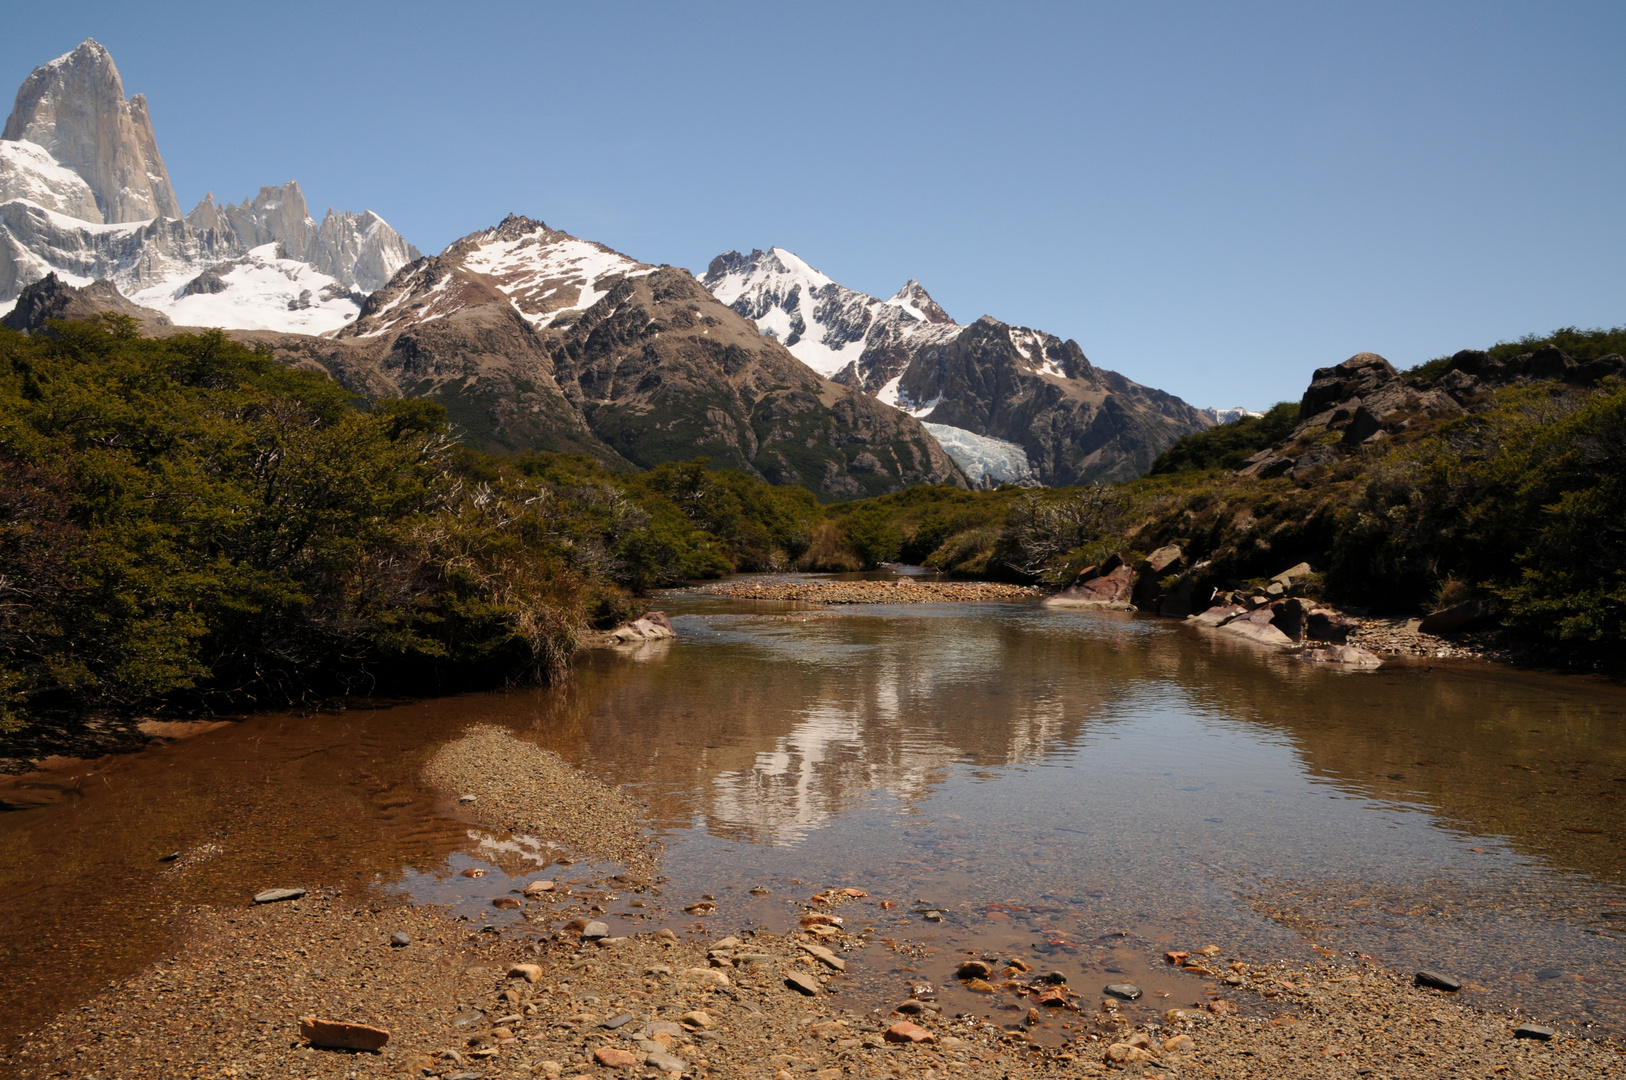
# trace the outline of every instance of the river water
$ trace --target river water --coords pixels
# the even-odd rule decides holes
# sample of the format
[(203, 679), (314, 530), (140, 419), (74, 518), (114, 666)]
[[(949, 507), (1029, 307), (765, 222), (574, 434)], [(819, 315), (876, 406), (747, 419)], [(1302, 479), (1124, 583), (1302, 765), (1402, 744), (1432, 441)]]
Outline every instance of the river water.
[[(680, 639), (588, 655), (565, 688), (358, 706), (336, 716), (261, 715), (182, 742), (63, 769), (64, 801), (0, 818), (0, 1033), (13, 1036), (170, 948), (172, 913), (198, 903), (239, 903), (257, 887), (327, 883), (400, 892), (496, 920), (488, 901), (548, 867), (551, 849), (457, 820), (455, 804), (421, 787), (416, 775), (435, 748), (474, 722), (497, 723), (636, 794), (665, 845), (663, 899), (651, 908), (610, 905), (628, 929), (787, 927), (814, 889), (851, 885), (871, 894), (863, 912), (893, 956), (865, 964), (892, 981), (877, 996), (929, 981), (956, 1007), (980, 1004), (945, 981), (966, 953), (1013, 955), (1073, 973), (1076, 984), (1132, 979), (1149, 991), (1141, 1009), (1200, 1000), (1203, 984), (1159, 962), (1161, 951), (1211, 943), (1250, 961), (1328, 956), (1458, 974), (1470, 999), (1621, 1036), (1626, 1019), (1626, 690), (1606, 682), (1463, 663), (1391, 662), (1376, 672), (1329, 671), (1170, 621), (1117, 613), (1058, 612), (1023, 603), (815, 608), (684, 594), (665, 598)], [(698, 924), (679, 905), (713, 895), (719, 912)], [(458, 872), (478, 864), (493, 872), (474, 880)]]

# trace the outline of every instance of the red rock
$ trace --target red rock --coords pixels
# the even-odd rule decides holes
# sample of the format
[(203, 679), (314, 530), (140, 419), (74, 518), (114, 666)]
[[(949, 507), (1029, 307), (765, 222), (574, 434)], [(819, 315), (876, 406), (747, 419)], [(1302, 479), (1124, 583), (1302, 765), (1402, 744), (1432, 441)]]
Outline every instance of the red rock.
[(1182, 951), (1171, 951), (1164, 954), (1166, 962), (1172, 964), (1179, 964), (1189, 958), (1189, 953)]
[(521, 902), (517, 898), (506, 896), (494, 898), (491, 902), (493, 906), (499, 909), (508, 910), (518, 909), (522, 906)]
[(1062, 987), (1056, 987), (1033, 995), (1033, 1000), (1036, 1004), (1054, 1008), (1061, 1008), (1067, 1006), (1067, 993)]
[(924, 1028), (906, 1021), (902, 1021), (894, 1024), (886, 1030), (884, 1037), (886, 1041), (895, 1043), (920, 1044), (936, 1042), (936, 1037)]
[(535, 983), (541, 978), (542, 970), (538, 965), (526, 964), (516, 964), (511, 966), (507, 974), (509, 978), (524, 978), (527, 982)]
[(314, 1046), (365, 1051), (377, 1051), (387, 1043), (390, 1037), (389, 1031), (372, 1026), (322, 1019), (312, 1016), (300, 1018), (299, 1034)]
[(600, 1064), (608, 1067), (622, 1069), (633, 1069), (639, 1064), (638, 1058), (632, 1053), (623, 1049), (612, 1047), (599, 1047), (594, 1052), (594, 1058)]
[(525, 887), (524, 894), (529, 897), (540, 895), (546, 893), (556, 891), (556, 883), (550, 880), (538, 880), (530, 883)]

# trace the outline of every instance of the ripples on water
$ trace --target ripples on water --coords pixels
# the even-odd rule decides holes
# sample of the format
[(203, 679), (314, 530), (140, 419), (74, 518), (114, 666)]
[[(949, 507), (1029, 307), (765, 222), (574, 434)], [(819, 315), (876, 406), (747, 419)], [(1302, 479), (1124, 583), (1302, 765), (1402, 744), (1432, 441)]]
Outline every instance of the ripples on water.
[[(554, 856), (545, 846), (459, 825), (414, 780), (428, 752), (473, 719), (495, 721), (638, 793), (667, 842), (668, 898), (719, 897), (719, 919), (785, 927), (794, 911), (785, 898), (848, 883), (899, 901), (895, 911), (864, 910), (882, 935), (911, 936), (939, 954), (891, 971), (942, 980), (957, 950), (1017, 952), (1037, 964), (1143, 979), (1149, 990), (1192, 994), (1154, 964), (1157, 951), (1214, 941), (1249, 960), (1306, 957), (1311, 942), (1401, 967), (1438, 966), (1460, 973), (1482, 999), (1626, 1031), (1626, 894), (1620, 862), (1626, 846), (1626, 691), (1600, 682), (1456, 664), (1392, 663), (1374, 673), (1343, 674), (1217, 639), (1178, 623), (1121, 614), (1053, 612), (1027, 605), (928, 605), (821, 610), (680, 596), (670, 602), (679, 641), (589, 657), (565, 689), (414, 703), (326, 718), (259, 718), (175, 747), (92, 767), (81, 799), (0, 819), (11, 930), (0, 933), (0, 961), (48, 975), (56, 963), (31, 940), (86, 931), (91, 915), (121, 920), (134, 945), (105, 947), (109, 972), (160, 949), (161, 930), (130, 921), (157, 918), (167, 899), (236, 900), (245, 879), (372, 881), (475, 911)], [(223, 853), (164, 886), (145, 849), (213, 839)], [(84, 883), (101, 878), (123, 891), (122, 907), (84, 898)], [(476, 882), (456, 874), (476, 862), (501, 868)], [(927, 925), (914, 910), (930, 904), (945, 917)]]

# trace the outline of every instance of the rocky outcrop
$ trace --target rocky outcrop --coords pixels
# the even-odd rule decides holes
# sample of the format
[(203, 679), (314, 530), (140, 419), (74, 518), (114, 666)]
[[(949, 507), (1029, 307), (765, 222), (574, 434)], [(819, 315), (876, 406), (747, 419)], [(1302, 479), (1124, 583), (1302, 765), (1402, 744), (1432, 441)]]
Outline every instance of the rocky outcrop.
[(1450, 417), (1464, 414), (1465, 408), (1445, 390), (1417, 385), (1402, 378), (1384, 358), (1372, 353), (1360, 353), (1333, 367), (1317, 369), (1300, 403), (1300, 421), (1287, 440), (1250, 458), (1239, 474), (1266, 478), (1287, 475), (1300, 480), (1338, 459), (1339, 449), (1353, 449), (1404, 430), (1418, 419)]
[(1606, 377), (1626, 375), (1626, 358), (1613, 354), (1579, 364), (1551, 344), (1499, 362), (1482, 351), (1465, 350), (1453, 355), (1444, 373), (1429, 383), (1403, 378), (1382, 356), (1362, 352), (1333, 367), (1317, 370), (1300, 403), (1300, 421), (1287, 439), (1250, 457), (1238, 474), (1268, 479), (1284, 476), (1304, 482), (1348, 452), (1403, 432), (1419, 420), (1450, 419), (1484, 405), (1491, 391), (1518, 382), (1553, 380), (1587, 387)]
[(125, 298), (110, 281), (102, 280), (83, 287), (75, 287), (62, 282), (54, 273), (23, 289), (14, 308), (0, 320), (0, 325), (27, 334), (48, 331), (48, 322), (55, 320), (74, 321), (88, 319), (104, 313), (127, 315), (135, 319), (148, 332), (173, 326), (171, 321), (160, 313), (137, 305)]
[(664, 611), (650, 611), (636, 620), (626, 623), (605, 635), (604, 643), (610, 645), (636, 644), (641, 642), (672, 639), (677, 635)]
[(22, 84), (0, 139), (29, 141), (43, 148), (55, 161), (78, 174), (92, 190), (100, 215), (92, 220), (108, 223), (140, 222), (157, 217), (180, 217), (180, 211), (155, 139), (144, 96), (125, 99), (122, 82), (111, 55), (97, 42), (89, 38), (70, 53), (35, 69)]

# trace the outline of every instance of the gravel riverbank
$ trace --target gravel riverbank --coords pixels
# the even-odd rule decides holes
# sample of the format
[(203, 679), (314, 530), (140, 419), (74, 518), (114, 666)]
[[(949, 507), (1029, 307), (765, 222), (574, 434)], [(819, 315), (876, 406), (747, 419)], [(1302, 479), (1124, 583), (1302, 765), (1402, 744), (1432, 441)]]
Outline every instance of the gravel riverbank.
[[(1145, 1075), (1171, 1077), (1599, 1077), (1626, 1071), (1621, 1048), (1561, 1028), (1550, 1041), (1514, 1037), (1522, 1018), (1473, 1008), (1404, 974), (1335, 959), (1310, 965), (1267, 964), (1193, 942), (1165, 958), (1180, 965), (1192, 1000), (1127, 1007), (1080, 971), (1037, 969), (1015, 956), (940, 954), (933, 938), (880, 937), (881, 913), (892, 906), (853, 887), (829, 889), (786, 905), (786, 934), (730, 923), (709, 898), (666, 894), (632, 800), (499, 728), (479, 725), (440, 749), (425, 774), (484, 821), (625, 861), (626, 872), (570, 880), (541, 876), (492, 901), (512, 922), (506, 927), (362, 890), (282, 881), (245, 883), (242, 905), (183, 910), (173, 952), (20, 1040), (0, 1070), (21, 1080), (67, 1077), (109, 1080), (411, 1077), (468, 1080), (576, 1075), (839, 1080), (848, 1077)], [(304, 1016), (389, 1032), (382, 1050), (361, 1052), (318, 1048), (300, 1028)], [(986, 1006), (954, 1017), (936, 998), (959, 964), (967, 989), (985, 995)], [(292, 899), (255, 905), (248, 893), (283, 884), (310, 890)]]
[(907, 578), (885, 581), (787, 582), (736, 582), (702, 588), (703, 593), (741, 599), (814, 602), (834, 604), (879, 604), (964, 602), (1036, 599), (1043, 595), (1041, 589), (993, 582), (917, 582)]
[[(649, 932), (593, 942), (582, 937), (591, 889), (531, 900), (522, 932), (491, 932), (432, 909), (365, 901), (332, 890), (294, 902), (189, 912), (178, 951), (41, 1029), (5, 1065), (19, 1078), (318, 1077), (440, 1077), (444, 1080), (570, 1075), (794, 1078), (1133, 1075), (1236, 1077), (1610, 1076), (1626, 1068), (1620, 1048), (1560, 1035), (1550, 1042), (1514, 1038), (1515, 1019), (1472, 1010), (1396, 974), (1358, 966), (1260, 967), (1217, 959), (1206, 966), (1214, 988), (1201, 1005), (1168, 1011), (1161, 1021), (1132, 1025), (1091, 985), (1075, 996), (1018, 971), (1001, 980), (1008, 994), (1016, 981), (1054, 1002), (997, 1018), (943, 1016), (929, 998), (909, 998), (904, 978), (890, 1008), (844, 1009), (830, 993), (856, 972), (835, 970), (856, 944), (859, 918), (832, 936)], [(314, 1048), (298, 1029), (307, 1014), (388, 1030), (385, 1048), (369, 1053)]]

